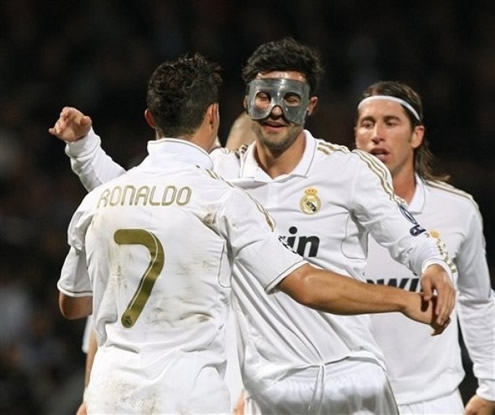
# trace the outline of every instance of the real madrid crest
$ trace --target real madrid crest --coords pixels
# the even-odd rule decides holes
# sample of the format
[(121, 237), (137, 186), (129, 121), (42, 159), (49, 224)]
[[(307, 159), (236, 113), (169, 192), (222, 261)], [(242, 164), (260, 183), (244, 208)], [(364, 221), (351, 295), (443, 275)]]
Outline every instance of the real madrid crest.
[(317, 194), (318, 193), (317, 189), (313, 188), (309, 188), (304, 190), (305, 194), (301, 199), (300, 203), (300, 207), (303, 213), (310, 215), (317, 213), (320, 209), (321, 205), (321, 201)]

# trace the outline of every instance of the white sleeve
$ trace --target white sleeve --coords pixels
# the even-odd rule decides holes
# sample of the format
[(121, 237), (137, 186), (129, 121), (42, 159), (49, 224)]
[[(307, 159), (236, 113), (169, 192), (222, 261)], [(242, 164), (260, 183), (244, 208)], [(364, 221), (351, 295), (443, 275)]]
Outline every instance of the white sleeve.
[(73, 216), (69, 225), (68, 232), (68, 241), (70, 249), (65, 259), (57, 285), (60, 292), (72, 297), (77, 297), (92, 296), (92, 289), (87, 268), (85, 246), (85, 239), (86, 231), (92, 217), (90, 210), (91, 203), (94, 197), (94, 191), (85, 197)]
[(360, 222), (371, 234), (376, 241), (388, 250), (393, 258), (407, 267), (420, 277), (425, 266), (431, 263), (437, 263), (443, 267), (452, 278), (452, 270), (455, 269), (442, 242), (428, 234), (408, 210), (404, 201), (394, 194), (391, 176), (387, 167), (372, 155), (356, 150), (352, 151), (363, 161), (357, 165), (357, 171), (354, 179), (351, 205), (354, 213)]
[(101, 138), (91, 129), (87, 136), (74, 142), (67, 143), (65, 150), (66, 154), (70, 157), (72, 170), (78, 175), (82, 184), (89, 192), (101, 184), (121, 175), (125, 172), (125, 169), (115, 162), (105, 152), (101, 146)]
[(467, 227), (467, 233), (457, 258), (458, 276), (457, 284), (458, 290), (458, 312), (460, 324), (466, 346), (473, 364), (473, 371), (479, 383), (477, 394), (488, 400), (495, 401), (495, 295), (491, 286), (486, 256), (481, 217), (478, 210), (473, 207), (472, 216), (466, 217)]
[(240, 166), (240, 160), (239, 156), (236, 152), (229, 150), (225, 148), (216, 148), (209, 154), (213, 162), (213, 169), (217, 174), (226, 179), (230, 180), (239, 178)]
[(267, 292), (272, 291), (287, 275), (307, 262), (283, 244), (274, 232), (274, 221), (259, 203), (242, 190), (232, 188), (224, 197), (218, 212), (217, 224), (219, 233), (224, 236), (230, 246), (234, 260), (244, 267), (259, 280)]

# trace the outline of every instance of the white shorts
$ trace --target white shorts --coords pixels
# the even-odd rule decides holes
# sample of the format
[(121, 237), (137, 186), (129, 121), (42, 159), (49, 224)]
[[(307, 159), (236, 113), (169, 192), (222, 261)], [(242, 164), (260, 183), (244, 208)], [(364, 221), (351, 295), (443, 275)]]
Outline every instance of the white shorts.
[(288, 414), (300, 415), (309, 414), (365, 414), (398, 415), (398, 410), (393, 393), (384, 371), (376, 362), (366, 359), (358, 359), (352, 358), (314, 368), (310, 368), (298, 371), (274, 382), (269, 386), (260, 390), (253, 396), (252, 391), (246, 392), (246, 402), (245, 415)]
[(446, 395), (439, 398), (412, 404), (404, 405), (399, 405), (399, 411), (401, 415), (415, 415), (419, 414), (426, 415), (438, 415), (442, 414), (455, 415), (464, 415), (464, 405), (459, 390), (456, 390), (450, 394)]
[(201, 358), (201, 353), (175, 353), (164, 361), (144, 367), (138, 354), (118, 351), (114, 348), (99, 348), (96, 354), (92, 372), (86, 395), (88, 414), (230, 414), (230, 396), (223, 379), (216, 368), (210, 365)]

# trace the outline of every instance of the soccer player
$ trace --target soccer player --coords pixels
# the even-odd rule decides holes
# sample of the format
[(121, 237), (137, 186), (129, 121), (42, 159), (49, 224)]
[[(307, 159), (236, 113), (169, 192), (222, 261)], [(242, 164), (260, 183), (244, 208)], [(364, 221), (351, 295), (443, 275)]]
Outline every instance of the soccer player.
[[(276, 221), (276, 231), (285, 243), (317, 266), (347, 275), (350, 279), (365, 281), (362, 274), (366, 260), (367, 235), (369, 231), (399, 260), (420, 275), (425, 299), (430, 299), (434, 290), (438, 293), (438, 313), (445, 318), (455, 301), (449, 261), (438, 240), (425, 232), (393, 193), (390, 176), (385, 166), (365, 152), (355, 151), (314, 138), (304, 127), (306, 117), (311, 114), (317, 103), (316, 91), (322, 71), (317, 51), (289, 38), (261, 45), (249, 58), (242, 74), (248, 88), (244, 103), (253, 125), (256, 142), (241, 152), (217, 150), (212, 153), (215, 170), (246, 190), (262, 202)], [(324, 313), (301, 306), (282, 293), (267, 295), (263, 287), (242, 262), (234, 266), (233, 292), (240, 339), (239, 352), (246, 399), (246, 412), (301, 414), (308, 413), (396, 413), (396, 406), (384, 369), (383, 357), (371, 334), (369, 315), (347, 316)], [(100, 140), (90, 128), (91, 119), (71, 111), (61, 116), (51, 132), (70, 142), (66, 151), (71, 157), (72, 167), (89, 190), (124, 171), (101, 150)], [(69, 124), (68, 134), (62, 133)]]
[[(395, 192), (407, 202), (409, 210), (433, 234), (438, 234), (445, 243), (457, 268), (456, 284), (458, 292), (457, 309), (452, 323), (442, 337), (433, 337), (420, 326), (392, 314), (385, 316), (372, 316), (375, 336), (384, 353), (392, 386), (402, 414), (464, 414), (464, 409), (458, 388), (464, 376), (459, 343), (457, 319), (460, 325), (479, 385), (475, 394), (466, 405), (466, 414), (492, 414), (495, 409), (495, 297), (491, 287), (486, 258), (481, 216), (478, 207), (470, 195), (446, 183), (445, 178), (434, 175), (430, 165), (432, 155), (428, 148), (423, 120), (423, 106), (420, 96), (409, 86), (399, 82), (385, 81), (370, 85), (363, 93), (358, 106), (355, 133), (356, 146), (380, 159), (389, 169), (392, 175)], [(370, 239), (368, 262), (365, 271), (366, 277), (370, 282), (398, 286), (417, 293), (420, 289), (419, 279), (404, 266), (392, 260), (389, 254), (374, 239)]]

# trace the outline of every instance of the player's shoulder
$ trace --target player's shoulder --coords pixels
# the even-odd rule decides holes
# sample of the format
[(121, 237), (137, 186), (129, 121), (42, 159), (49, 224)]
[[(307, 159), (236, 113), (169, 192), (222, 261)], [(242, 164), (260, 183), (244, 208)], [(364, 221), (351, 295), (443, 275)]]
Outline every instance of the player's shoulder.
[(316, 152), (320, 159), (326, 159), (330, 160), (339, 159), (345, 160), (345, 162), (349, 162), (350, 160), (354, 160), (357, 162), (365, 160), (367, 161), (370, 160), (374, 161), (378, 160), (375, 157), (364, 151), (356, 149), (351, 150), (348, 146), (329, 142), (322, 139), (315, 139), (316, 145)]
[(201, 187), (202, 191), (213, 193), (217, 195), (228, 192), (232, 192), (236, 187), (226, 179), (218, 173), (215, 169), (202, 167), (198, 167), (198, 176), (195, 182)]
[(227, 158), (240, 159), (247, 152), (248, 146), (249, 145), (243, 145), (237, 149), (231, 149), (224, 147), (217, 147), (210, 152), (210, 156), (213, 158)]
[(221, 176), (230, 179), (238, 177), (242, 160), (247, 150), (247, 146), (243, 146), (237, 150), (232, 150), (225, 148), (217, 148), (210, 153), (210, 156), (213, 162), (213, 170)]
[(437, 180), (425, 180), (425, 186), (431, 198), (433, 198), (442, 203), (447, 204), (451, 207), (454, 206), (468, 210), (473, 210), (479, 211), (478, 205), (471, 194), (452, 185), (443, 181)]
[(315, 138), (316, 148), (316, 153), (321, 159), (328, 158), (331, 156), (338, 156), (347, 155), (351, 153), (350, 149), (346, 146), (332, 143), (319, 138)]

